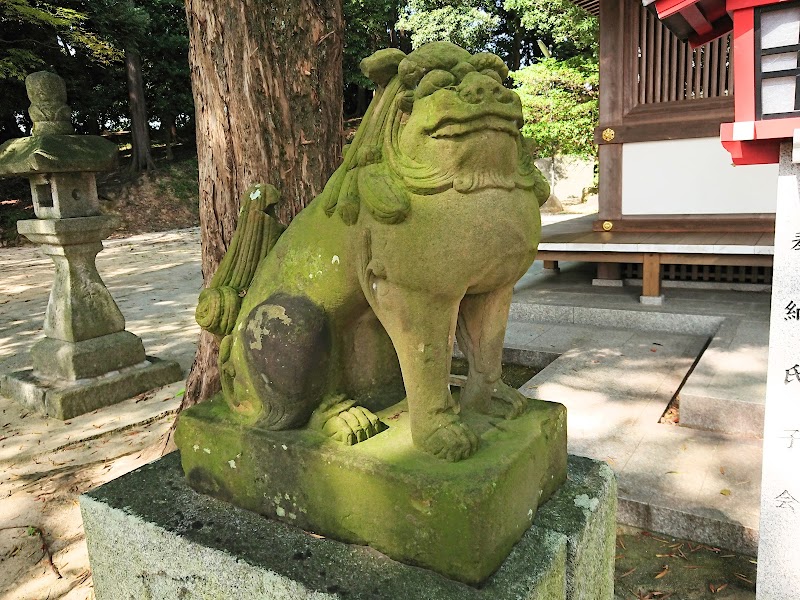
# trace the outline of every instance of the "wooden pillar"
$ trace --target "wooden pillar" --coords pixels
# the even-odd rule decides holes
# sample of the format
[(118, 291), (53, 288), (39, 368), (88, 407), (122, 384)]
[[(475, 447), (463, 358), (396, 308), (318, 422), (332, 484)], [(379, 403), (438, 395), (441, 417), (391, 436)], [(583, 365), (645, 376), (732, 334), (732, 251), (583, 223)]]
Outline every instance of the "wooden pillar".
[[(626, 35), (633, 35), (625, 29), (628, 0), (600, 0), (600, 79), (599, 124), (601, 129), (609, 128), (613, 130), (622, 124), (625, 111), (626, 87), (625, 68), (629, 61), (624, 60), (626, 44)], [(622, 212), (622, 145), (618, 143), (601, 143), (599, 147), (599, 205), (598, 220), (612, 220), (620, 219)]]
[(548, 270), (552, 270), (557, 272), (560, 270), (559, 266), (558, 261), (550, 260), (543, 260), (543, 268)]
[(643, 281), (642, 302), (650, 304), (660, 304), (661, 296), (660, 254), (656, 253), (645, 253), (643, 259)]
[(607, 280), (621, 280), (621, 267), (619, 263), (597, 263), (597, 278)]

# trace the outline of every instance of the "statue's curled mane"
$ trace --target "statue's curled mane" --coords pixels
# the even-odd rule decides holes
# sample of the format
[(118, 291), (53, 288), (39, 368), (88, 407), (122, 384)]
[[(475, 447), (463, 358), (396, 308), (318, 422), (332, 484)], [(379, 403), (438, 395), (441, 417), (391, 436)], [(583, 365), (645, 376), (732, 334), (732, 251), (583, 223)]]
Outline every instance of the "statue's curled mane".
[[(336, 213), (349, 225), (357, 221), (362, 203), (377, 221), (387, 224), (403, 222), (411, 212), (410, 194), (429, 195), (440, 193), (452, 187), (464, 192), (486, 185), (487, 181), (475, 179), (461, 180), (456, 174), (416, 160), (404, 154), (400, 149), (399, 140), (405, 116), (411, 113), (414, 101), (443, 87), (455, 87), (468, 73), (477, 71), (502, 82), (508, 74), (508, 69), (499, 57), (490, 53), (471, 54), (452, 44), (440, 41), (408, 55), (397, 49), (380, 50), (362, 61), (360, 66), (365, 75), (376, 84), (375, 95), (352, 142), (345, 153), (343, 162), (330, 179), (322, 194), (326, 213), (330, 216)], [(494, 187), (536, 190), (542, 182), (520, 135), (517, 139), (517, 173), (511, 180), (497, 178), (487, 183)], [(475, 176), (490, 177), (487, 173)]]

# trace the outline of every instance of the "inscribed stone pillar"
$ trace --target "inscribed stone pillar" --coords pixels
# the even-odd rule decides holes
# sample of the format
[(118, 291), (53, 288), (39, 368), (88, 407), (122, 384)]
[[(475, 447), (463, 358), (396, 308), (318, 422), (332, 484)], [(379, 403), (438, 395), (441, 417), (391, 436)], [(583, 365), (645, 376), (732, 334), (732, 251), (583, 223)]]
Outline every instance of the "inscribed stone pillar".
[[(792, 143), (785, 143), (781, 149), (777, 203), (767, 391), (765, 417), (757, 587), (757, 600), (788, 600), (800, 597), (800, 495), (800, 164), (792, 160)], [(795, 138), (797, 144), (798, 133), (796, 129)]]

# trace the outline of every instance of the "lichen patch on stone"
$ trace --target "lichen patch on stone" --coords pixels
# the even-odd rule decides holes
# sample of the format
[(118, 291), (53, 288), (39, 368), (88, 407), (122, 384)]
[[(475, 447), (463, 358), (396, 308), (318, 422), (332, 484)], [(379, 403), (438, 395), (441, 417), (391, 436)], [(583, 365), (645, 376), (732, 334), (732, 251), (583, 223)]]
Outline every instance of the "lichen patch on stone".
[(574, 504), (578, 507), (588, 510), (590, 512), (594, 512), (599, 504), (599, 498), (589, 498), (589, 495), (584, 494), (577, 496), (574, 500)]

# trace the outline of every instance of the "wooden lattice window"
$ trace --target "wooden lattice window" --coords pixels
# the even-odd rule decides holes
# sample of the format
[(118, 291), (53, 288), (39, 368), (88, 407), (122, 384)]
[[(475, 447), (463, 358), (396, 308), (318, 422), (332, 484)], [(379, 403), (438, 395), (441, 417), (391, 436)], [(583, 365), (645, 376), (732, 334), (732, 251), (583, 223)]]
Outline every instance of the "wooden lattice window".
[(637, 98), (639, 104), (649, 104), (710, 98), (732, 95), (733, 81), (731, 42), (730, 33), (693, 50), (687, 42), (681, 41), (673, 34), (652, 14), (647, 9), (640, 7), (639, 28)]
[[(764, 266), (696, 265), (667, 264), (660, 267), (660, 276), (662, 281), (681, 281), (704, 282), (762, 284), (772, 284), (773, 268)], [(643, 265), (639, 263), (623, 263), (620, 268), (623, 279), (639, 280), (643, 278)]]

